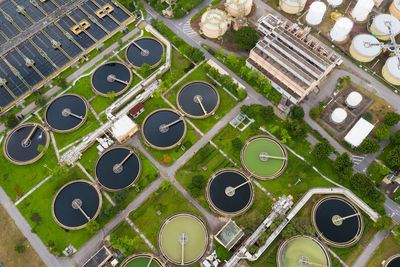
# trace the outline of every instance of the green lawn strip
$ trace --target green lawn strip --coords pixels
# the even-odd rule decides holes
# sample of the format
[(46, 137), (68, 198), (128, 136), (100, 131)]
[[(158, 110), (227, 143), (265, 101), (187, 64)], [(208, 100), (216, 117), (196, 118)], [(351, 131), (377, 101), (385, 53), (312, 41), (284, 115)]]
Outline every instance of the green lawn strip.
[(13, 164), (6, 159), (3, 153), (0, 153), (0, 184), (12, 201), (16, 201), (17, 199), (21, 197), (38, 184), (50, 174), (50, 170), (44, 167), (45, 163), (51, 170), (55, 167), (57, 163), (57, 158), (54, 150), (52, 144), (49, 144), (49, 148), (45, 152), (41, 159), (34, 163), (27, 165), (21, 166)]
[[(82, 179), (88, 180), (87, 178), (76, 166), (73, 171), (72, 169), (69, 176), (62, 179), (51, 179), (47, 181), (27, 198), (18, 205), (18, 207), (22, 214), (33, 228), (33, 232), (37, 233), (40, 239), (47, 245), (50, 240), (54, 242), (54, 253), (59, 253), (70, 244), (71, 244), (78, 249), (92, 236), (86, 229), (71, 231), (67, 231), (60, 227), (54, 220), (52, 216), (52, 202), (58, 190), (68, 182), (75, 180)], [(31, 216), (36, 213), (41, 218), (39, 223), (32, 221)], [(108, 201), (103, 198), (104, 203)]]
[(94, 170), (95, 164), (100, 155), (99, 154), (96, 145), (93, 145), (83, 152), (83, 153), (80, 160), (79, 161), (81, 164), (92, 177), (94, 178)]
[(393, 236), (394, 235), (390, 235), (386, 237), (375, 252), (371, 259), (369, 261), (366, 267), (372, 267), (381, 266), (381, 263), (386, 260), (390, 257), (400, 252), (400, 243), (395, 240)]
[(60, 149), (77, 140), (92, 132), (94, 130), (100, 127), (100, 124), (90, 110), (88, 110), (87, 117), (86, 121), (85, 122), (81, 127), (74, 131), (67, 133), (54, 133), (55, 138), (57, 146)]
[[(188, 212), (201, 217), (200, 213), (175, 187), (171, 186), (167, 189), (163, 186), (147, 199), (145, 203), (140, 206), (137, 210), (131, 213), (130, 217), (134, 224), (138, 227), (154, 246), (157, 246), (157, 240), (158, 232), (165, 219), (177, 213)], [(157, 215), (157, 211), (161, 211), (161, 215)]]
[(134, 229), (125, 221), (124, 221), (118, 225), (110, 234), (111, 235), (119, 237), (119, 238), (128, 237), (131, 239), (134, 239), (138, 242), (134, 245), (138, 247), (137, 248), (133, 253), (139, 253), (146, 252), (153, 253), (152, 251), (142, 238), (136, 238), (138, 235)]
[[(191, 183), (193, 176), (198, 175), (202, 175), (205, 180), (209, 179), (212, 174), (217, 171), (223, 168), (234, 167), (234, 165), (227, 159), (217, 150), (211, 145), (207, 144), (205, 147), (201, 148), (199, 152), (197, 153), (177, 171), (175, 177), (184, 188), (189, 192), (190, 192), (189, 186)], [(205, 196), (206, 194), (205, 187), (202, 189), (199, 197), (196, 197), (196, 200), (205, 208), (209, 210), (210, 209)], [(206, 166), (206, 170), (202, 169)]]
[(281, 242), (280, 237), (281, 236), (278, 236), (258, 259), (257, 261), (247, 261), (248, 265), (252, 267), (256, 267), (277, 266), (276, 261), (276, 256), (278, 248)]
[[(237, 102), (220, 86), (215, 86), (220, 96), (220, 104), (215, 114), (207, 118), (203, 119), (191, 119), (192, 122), (204, 133), (208, 132), (215, 124), (229, 112), (232, 108), (236, 106)], [(206, 74), (204, 70), (201, 65), (172, 89), (165, 96), (171, 103), (177, 107), (176, 98), (178, 93), (182, 86), (192, 81), (204, 81), (213, 84), (213, 82)]]
[(174, 83), (181, 77), (186, 73), (191, 70), (193, 66), (189, 60), (180, 53), (177, 49), (173, 48), (172, 50), (171, 61), (171, 65), (170, 70), (163, 74), (162, 79), (163, 81), (167, 81), (171, 83), (172, 84)]
[(89, 75), (79, 79), (72, 88), (67, 91), (66, 94), (76, 94), (82, 96), (88, 100), (89, 99), (94, 96), (95, 96), (95, 94), (92, 89), (91, 84), (91, 75)]

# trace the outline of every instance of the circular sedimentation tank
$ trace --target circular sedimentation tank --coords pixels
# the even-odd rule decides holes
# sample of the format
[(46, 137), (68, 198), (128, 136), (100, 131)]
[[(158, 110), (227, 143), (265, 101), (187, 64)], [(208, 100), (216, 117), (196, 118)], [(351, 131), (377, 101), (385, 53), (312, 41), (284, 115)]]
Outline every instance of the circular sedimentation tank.
[(392, 256), (384, 262), (383, 267), (399, 267), (400, 265), (400, 254), (397, 254)]
[(218, 108), (220, 101), (220, 97), (218, 92), (214, 86), (206, 82), (200, 81), (195, 81), (187, 84), (182, 87), (178, 93), (176, 101), (179, 108), (186, 116), (197, 119), (205, 118), (209, 116), (213, 115)]
[(133, 185), (137, 180), (140, 176), (141, 172), (141, 162), (139, 157), (137, 153), (133, 150), (131, 148), (118, 146), (113, 148), (109, 149), (102, 154), (97, 161), (95, 167), (95, 176), (100, 185), (109, 191), (116, 191), (124, 189), (129, 187)]
[(200, 33), (204, 34), (206, 37), (214, 39), (222, 37), (226, 32), (229, 26), (230, 22), (229, 16), (223, 11), (218, 9), (209, 9), (202, 15), (200, 24)]
[(347, 97), (345, 101), (348, 106), (352, 108), (354, 108), (358, 107), (361, 103), (363, 99), (362, 95), (358, 92), (356, 91), (352, 91)]
[(86, 121), (88, 109), (86, 101), (83, 97), (73, 94), (67, 94), (58, 97), (52, 101), (46, 109), (44, 118), (46, 122), (53, 131), (62, 133), (74, 131), (84, 124), (85, 120)]
[(119, 62), (108, 62), (98, 67), (94, 72), (91, 79), (91, 83), (93, 91), (97, 94), (107, 97), (116, 96), (121, 94), (127, 90), (132, 82), (133, 76), (130, 69), (126, 64)]
[(287, 152), (285, 148), (280, 142), (273, 138), (265, 135), (261, 135), (259, 136), (255, 136), (249, 139), (244, 145), (241, 151), (241, 160), (242, 164), (247, 171), (257, 178), (265, 180), (266, 179), (272, 179), (277, 177), (281, 175), (285, 170), (287, 166), (288, 162), (288, 156)]
[(394, 16), (398, 19), (400, 19), (400, 0), (393, 0), (389, 8), (389, 10), (390, 14)]
[(312, 222), (319, 236), (328, 244), (337, 247), (347, 247), (352, 245), (360, 239), (363, 232), (364, 225), (362, 216), (358, 209), (348, 200), (340, 196), (327, 196), (318, 200), (313, 207), (312, 214)]
[(340, 17), (336, 22), (332, 28), (330, 32), (330, 36), (332, 40), (339, 44), (343, 44), (347, 41), (349, 37), (349, 33), (350, 33), (353, 27), (354, 23), (352, 20), (346, 17)]
[(89, 221), (95, 220), (99, 213), (101, 208), (102, 202), (100, 191), (91, 183), (85, 180), (77, 180), (66, 184), (57, 192), (52, 205), (52, 211), (53, 217), (58, 224), (62, 227), (69, 230), (76, 230), (84, 228)]
[(15, 128), (7, 135), (3, 144), (3, 151), (6, 158), (11, 162), (18, 165), (26, 165), (35, 162), (40, 159), (43, 155), (49, 144), (50, 140), (48, 132), (42, 125), (35, 123), (25, 123), (20, 125)]
[(280, 267), (308, 266), (318, 266), (331, 267), (331, 261), (327, 251), (321, 242), (316, 239), (312, 237), (306, 236), (294, 236), (282, 243), (279, 248), (277, 254), (277, 266)]
[(369, 34), (359, 34), (353, 38), (349, 51), (352, 57), (357, 60), (361, 62), (369, 62), (373, 60), (382, 52), (382, 48), (378, 45), (379, 41), (373, 36)]
[(296, 14), (302, 12), (304, 8), (307, 1), (305, 0), (280, 0), (279, 3), (279, 7), (285, 12), (289, 14)]
[(254, 200), (254, 189), (251, 181), (245, 174), (238, 170), (234, 169), (222, 169), (213, 174), (208, 181), (206, 189), (207, 201), (214, 211), (224, 216), (234, 217), (245, 213), (251, 206)]
[(370, 27), (369, 26), (369, 31), (377, 37), (378, 39), (383, 40), (390, 40), (390, 36), (389, 29), (387, 26), (390, 22), (392, 31), (396, 36), (400, 31), (400, 24), (399, 20), (395, 17), (389, 14), (379, 14), (374, 18), (372, 23)]
[(253, 2), (253, 0), (228, 0), (225, 2), (225, 6), (226, 10), (230, 16), (237, 18), (238, 17), (244, 17), (250, 14), (252, 8)]
[(175, 147), (181, 143), (186, 134), (186, 123), (183, 117), (177, 112), (171, 109), (159, 109), (149, 114), (144, 120), (142, 126), (142, 134), (144, 139), (147, 144), (154, 148), (162, 150), (166, 150)]
[(126, 58), (129, 62), (134, 68), (141, 68), (144, 64), (148, 64), (151, 68), (155, 68), (157, 66), (161, 63), (164, 52), (164, 47), (161, 42), (157, 39), (152, 37), (144, 37), (133, 41), (126, 50)]
[(334, 123), (339, 124), (343, 123), (346, 119), (348, 115), (345, 109), (341, 108), (337, 108), (332, 112), (331, 117), (331, 119)]
[(121, 267), (164, 267), (160, 259), (151, 254), (147, 253), (142, 253), (138, 254), (135, 254), (129, 257), (125, 260), (122, 262)]
[(201, 219), (194, 215), (186, 213), (180, 213), (170, 217), (162, 224), (158, 237), (158, 245), (163, 256), (170, 262), (176, 265), (191, 265), (201, 259), (207, 249), (209, 240), (207, 228)]
[(393, 56), (388, 58), (383, 68), (382, 69), (382, 74), (385, 79), (390, 83), (396, 85), (400, 85), (400, 64), (399, 59), (395, 56)]
[(320, 1), (314, 1), (310, 6), (308, 12), (306, 16), (306, 22), (310, 25), (315, 26), (320, 24), (321, 23), (327, 9), (327, 8), (326, 4)]

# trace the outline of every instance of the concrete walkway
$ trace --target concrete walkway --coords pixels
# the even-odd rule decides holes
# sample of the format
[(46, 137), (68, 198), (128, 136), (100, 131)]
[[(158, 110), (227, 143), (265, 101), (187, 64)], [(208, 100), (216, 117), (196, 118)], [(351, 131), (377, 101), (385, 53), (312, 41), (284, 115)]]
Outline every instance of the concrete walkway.
[(364, 249), (352, 266), (353, 267), (365, 267), (369, 260), (374, 254), (374, 253), (379, 246), (388, 234), (390, 234), (390, 231), (382, 231), (384, 232), (380, 232), (376, 233), (369, 243)]

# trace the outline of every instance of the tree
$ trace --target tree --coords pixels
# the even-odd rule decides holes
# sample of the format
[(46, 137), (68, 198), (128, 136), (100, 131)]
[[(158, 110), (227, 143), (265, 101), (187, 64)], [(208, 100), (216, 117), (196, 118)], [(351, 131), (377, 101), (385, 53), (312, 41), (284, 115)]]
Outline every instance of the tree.
[(206, 180), (203, 175), (196, 175), (192, 177), (192, 181), (191, 182), (188, 186), (189, 190), (192, 195), (192, 196), (196, 198), (200, 196), (203, 189), (206, 183)]
[(89, 233), (93, 234), (97, 233), (100, 229), (100, 227), (98, 223), (96, 223), (98, 222), (94, 220), (87, 222), (86, 229), (87, 229)]
[(337, 157), (333, 164), (333, 167), (336, 173), (342, 178), (349, 178), (352, 176), (354, 163), (351, 159), (348, 153), (344, 153)]
[(141, 66), (140, 71), (144, 74), (142, 75), (147, 77), (150, 73), (151, 69), (151, 67), (148, 63), (145, 63)]
[(263, 106), (260, 111), (261, 115), (265, 121), (273, 119), (274, 115), (274, 110), (272, 106)]
[(243, 145), (242, 141), (240, 140), (241, 139), (237, 137), (235, 138), (231, 141), (233, 149), (237, 151), (241, 150), (241, 149)]
[(293, 119), (302, 120), (304, 118), (305, 112), (304, 114), (304, 109), (300, 106), (296, 105), (292, 105), (294, 106), (291, 106), (290, 111), (290, 117)]
[(138, 248), (138, 244), (140, 243), (140, 239), (138, 235), (132, 238), (132, 237), (125, 235), (121, 237), (116, 235), (117, 234), (112, 233), (110, 236), (110, 242), (113, 247), (118, 249), (122, 251), (125, 256), (131, 255), (133, 251)]
[(10, 113), (5, 116), (5, 122), (4, 122), (6, 127), (9, 128), (13, 128), (18, 125), (19, 122), (16, 116), (15, 115), (15, 114)]
[(40, 107), (41, 107), (45, 105), (47, 101), (47, 98), (44, 96), (43, 95), (40, 95), (36, 98), (35, 103), (36, 105)]
[(384, 117), (384, 121), (383, 119), (384, 124), (388, 125), (389, 126), (393, 126), (397, 124), (400, 120), (400, 115), (394, 112), (388, 112)]
[(385, 216), (381, 216), (374, 224), (374, 227), (378, 229), (379, 231), (390, 230), (393, 224), (391, 217), (384, 215)]
[(388, 152), (384, 159), (385, 164), (391, 169), (396, 171), (400, 169), (400, 146), (396, 146)]
[(14, 251), (15, 251), (20, 254), (24, 253), (25, 249), (25, 246), (23, 245), (17, 245), (14, 247)]
[(328, 141), (324, 141), (316, 144), (312, 152), (311, 153), (312, 158), (317, 161), (319, 161), (327, 159), (329, 155), (333, 152), (334, 149), (333, 148), (329, 143)]
[(393, 144), (398, 145), (400, 145), (400, 131), (399, 131), (395, 132), (395, 133), (391, 135), (390, 140)]
[(188, 46), (184, 51), (187, 56), (191, 59), (196, 62), (199, 62), (203, 60), (204, 59), (204, 55), (202, 51), (196, 47)]
[(320, 106), (315, 106), (317, 107), (313, 107), (310, 111), (310, 117), (315, 120), (317, 117), (318, 116), (324, 111), (324, 108)]
[(241, 88), (238, 90), (238, 97), (239, 101), (240, 101), (246, 98), (247, 96), (247, 91), (245, 89)]
[(301, 217), (295, 217), (285, 228), (282, 232), (282, 238), (287, 239), (295, 235), (311, 235), (311, 236), (315, 234), (315, 232), (312, 226), (311, 226), (307, 223), (305, 218)]
[(232, 252), (231, 252), (224, 247), (220, 245), (219, 244), (216, 248), (216, 253), (218, 258), (224, 261), (225, 260), (227, 260), (231, 258), (232, 254)]
[(60, 76), (57, 76), (56, 81), (55, 79), (56, 85), (58, 85), (60, 88), (65, 89), (68, 87), (68, 83), (67, 83), (66, 79)]
[(375, 136), (379, 139), (377, 140), (387, 140), (392, 129), (392, 127), (388, 125), (384, 124), (374, 132)]
[(370, 122), (372, 120), (373, 116), (370, 112), (366, 111), (368, 112), (364, 112), (361, 116), (362, 118)]
[(254, 109), (252, 108), (250, 107), (252, 106), (243, 105), (240, 109), (242, 113), (243, 113), (249, 117), (252, 118), (254, 118), (256, 114), (255, 113)]
[(239, 47), (243, 49), (250, 50), (255, 46), (259, 38), (259, 37), (256, 31), (252, 28), (248, 26), (242, 28), (235, 33), (234, 39), (234, 43), (238, 45)]
[(375, 153), (379, 151), (380, 147), (380, 145), (378, 141), (367, 137), (367, 138), (363, 140), (363, 141), (357, 148), (357, 150), (361, 153), (366, 154), (371, 153)]
[(360, 196), (365, 197), (374, 192), (375, 190), (375, 188), (373, 183), (369, 177), (364, 174), (358, 173), (356, 173), (352, 178), (350, 181), (350, 185), (353, 190), (359, 193)]
[(400, 243), (400, 225), (398, 225), (393, 228), (393, 232), (395, 233), (394, 237), (397, 242)]

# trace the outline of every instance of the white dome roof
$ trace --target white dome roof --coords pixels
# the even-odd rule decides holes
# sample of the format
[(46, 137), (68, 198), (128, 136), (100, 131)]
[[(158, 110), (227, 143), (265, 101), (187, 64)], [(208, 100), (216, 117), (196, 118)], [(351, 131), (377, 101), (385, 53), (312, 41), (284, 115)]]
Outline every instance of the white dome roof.
[(327, 8), (325, 3), (324, 3), (320, 1), (315, 1), (310, 5), (309, 10), (307, 14), (306, 19), (307, 23), (314, 26), (314, 25), (318, 25), (321, 23)]
[(361, 94), (359, 92), (353, 91), (347, 96), (346, 100), (346, 104), (350, 106), (351, 107), (357, 107), (361, 102), (363, 98)]
[(343, 0), (327, 0), (328, 4), (333, 7), (336, 7), (342, 4), (343, 2)]
[(370, 57), (376, 56), (380, 54), (382, 50), (380, 46), (376, 45), (377, 46), (372, 46), (369, 44), (378, 44), (380, 43), (376, 38), (369, 34), (360, 34), (356, 36), (353, 39), (352, 43), (354, 48), (357, 52), (363, 56)]
[(247, 16), (250, 12), (253, 4), (253, 0), (226, 0), (225, 6), (226, 10), (231, 16), (236, 17), (243, 16)]
[(390, 22), (392, 26), (392, 30), (395, 34), (395, 35), (399, 33), (400, 31), (400, 24), (399, 20), (395, 17), (389, 14), (380, 14), (375, 17), (373, 21), (373, 25), (375, 26), (376, 30), (383, 34), (389, 34), (389, 30), (387, 26), (386, 26), (388, 22)]
[(342, 108), (336, 108), (331, 115), (331, 117), (332, 121), (336, 123), (340, 123), (344, 122), (347, 117), (347, 112)]
[(352, 20), (346, 17), (340, 17), (336, 22), (330, 32), (330, 35), (333, 40), (333, 41), (337, 41), (340, 42), (345, 40), (352, 29), (354, 24)]
[(211, 9), (207, 11), (202, 15), (200, 26), (201, 30), (207, 37), (212, 38), (217, 38), (223, 35), (224, 35), (228, 28), (229, 20), (228, 16), (224, 11), (217, 9)]
[(399, 59), (395, 56), (391, 56), (393, 57), (388, 58), (385, 64), (389, 73), (395, 78), (398, 79), (400, 79), (400, 64)]

